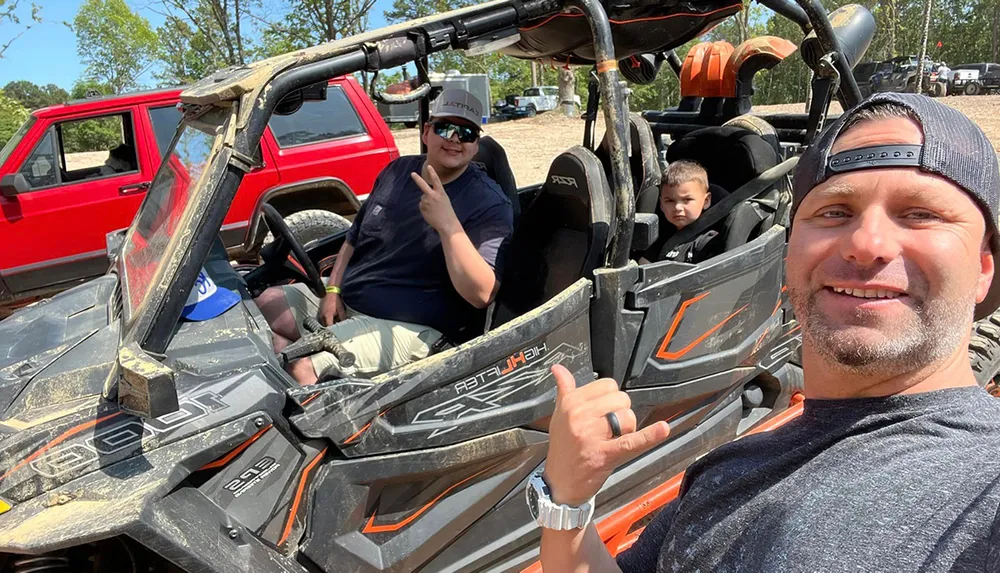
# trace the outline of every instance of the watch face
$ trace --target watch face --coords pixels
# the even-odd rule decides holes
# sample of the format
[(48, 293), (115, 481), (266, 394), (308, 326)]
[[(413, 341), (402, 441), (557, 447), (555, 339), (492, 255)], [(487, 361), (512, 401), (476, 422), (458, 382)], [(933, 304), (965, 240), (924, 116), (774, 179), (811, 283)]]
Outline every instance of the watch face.
[(533, 519), (538, 519), (538, 495), (536, 489), (529, 484), (526, 490), (526, 495), (529, 511)]

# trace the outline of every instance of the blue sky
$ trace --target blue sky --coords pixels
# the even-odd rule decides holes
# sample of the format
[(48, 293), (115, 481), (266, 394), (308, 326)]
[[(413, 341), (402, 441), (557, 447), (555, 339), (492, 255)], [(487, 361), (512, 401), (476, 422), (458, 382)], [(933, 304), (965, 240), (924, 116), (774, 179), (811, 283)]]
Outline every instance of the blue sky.
[[(83, 74), (85, 66), (81, 64), (77, 52), (75, 34), (61, 22), (72, 21), (83, 0), (36, 0), (42, 7), (41, 15), (47, 21), (34, 27), (14, 42), (0, 60), (0, 87), (10, 81), (24, 79), (39, 85), (52, 83), (69, 90), (77, 79)], [(158, 9), (158, 2), (154, 0), (128, 0), (129, 5), (148, 20), (154, 28), (162, 24), (163, 18), (150, 8)], [(392, 0), (377, 0), (370, 19), (370, 28), (378, 27), (386, 24), (382, 13), (391, 6)], [(5, 24), (0, 27), (0, 44), (5, 43), (16, 33), (11, 24)], [(28, 10), (19, 10), (23, 22), (27, 20)], [(153, 84), (152, 76), (143, 78), (145, 82)], [(265, 4), (278, 4), (273, 0), (264, 0)]]

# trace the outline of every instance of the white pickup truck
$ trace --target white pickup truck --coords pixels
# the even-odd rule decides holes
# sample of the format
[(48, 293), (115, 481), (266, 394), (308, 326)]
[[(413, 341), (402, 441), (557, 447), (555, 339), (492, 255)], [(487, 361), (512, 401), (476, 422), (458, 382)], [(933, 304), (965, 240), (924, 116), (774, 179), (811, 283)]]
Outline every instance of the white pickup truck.
[[(558, 87), (554, 86), (538, 86), (524, 89), (523, 95), (515, 97), (515, 105), (529, 109), (533, 109), (536, 113), (556, 109), (560, 106), (559, 91)], [(581, 106), (581, 101), (579, 95), (574, 95), (574, 101), (577, 106)]]

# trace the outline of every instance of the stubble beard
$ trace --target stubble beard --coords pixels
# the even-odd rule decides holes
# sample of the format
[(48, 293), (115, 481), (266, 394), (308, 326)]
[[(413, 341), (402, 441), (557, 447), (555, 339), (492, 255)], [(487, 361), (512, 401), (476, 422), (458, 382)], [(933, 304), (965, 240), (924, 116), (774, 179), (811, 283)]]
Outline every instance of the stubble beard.
[(803, 333), (812, 347), (829, 362), (865, 376), (883, 375), (892, 376), (915, 371), (951, 356), (963, 341), (973, 317), (975, 303), (973, 295), (957, 300), (922, 300), (913, 306), (915, 313), (903, 324), (885, 324), (876, 311), (856, 311), (846, 322), (836, 323), (819, 306), (816, 292), (803, 293), (797, 289), (789, 289), (789, 296), (796, 314), (803, 323)]

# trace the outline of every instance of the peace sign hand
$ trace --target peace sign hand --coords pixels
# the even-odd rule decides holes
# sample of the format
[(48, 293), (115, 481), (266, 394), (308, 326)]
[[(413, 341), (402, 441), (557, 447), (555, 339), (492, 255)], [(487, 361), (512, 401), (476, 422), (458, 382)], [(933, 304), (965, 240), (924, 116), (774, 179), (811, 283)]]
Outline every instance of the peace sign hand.
[(425, 162), (422, 176), (411, 172), (411, 177), (423, 193), (420, 203), (420, 209), (425, 221), (441, 235), (453, 234), (463, 229), (455, 213), (438, 175), (432, 166)]
[[(556, 405), (549, 426), (550, 443), (543, 477), (551, 490), (553, 499), (557, 503), (578, 506), (593, 497), (616, 468), (665, 441), (669, 435), (669, 425), (661, 420), (636, 432), (636, 418), (631, 408), (630, 396), (621, 391), (613, 379), (604, 378), (578, 388), (572, 375), (564, 366), (556, 365), (552, 368), (557, 390)], [(614, 437), (606, 414), (615, 412), (620, 425), (621, 437)]]

